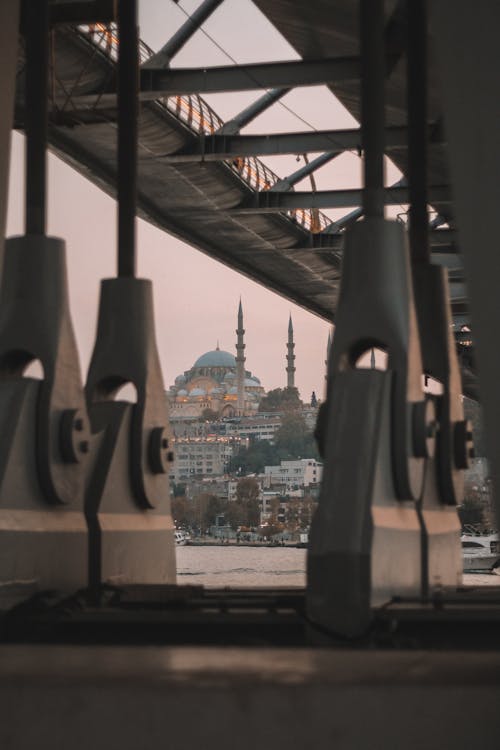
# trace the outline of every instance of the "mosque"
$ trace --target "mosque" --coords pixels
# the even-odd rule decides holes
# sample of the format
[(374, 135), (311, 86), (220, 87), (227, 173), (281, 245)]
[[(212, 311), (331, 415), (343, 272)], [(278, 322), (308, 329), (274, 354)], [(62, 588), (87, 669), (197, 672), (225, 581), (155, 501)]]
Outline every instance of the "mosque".
[[(175, 384), (171, 386), (167, 394), (172, 419), (195, 419), (200, 417), (205, 409), (210, 409), (220, 417), (251, 416), (257, 413), (260, 400), (266, 394), (260, 380), (249, 371), (245, 370), (243, 314), (242, 306), (240, 300), (237, 318), (237, 330), (236, 356), (219, 348), (202, 354), (190, 369), (175, 378)], [(288, 332), (287, 355), (287, 386), (294, 386), (295, 361), (292, 322), (290, 317)]]

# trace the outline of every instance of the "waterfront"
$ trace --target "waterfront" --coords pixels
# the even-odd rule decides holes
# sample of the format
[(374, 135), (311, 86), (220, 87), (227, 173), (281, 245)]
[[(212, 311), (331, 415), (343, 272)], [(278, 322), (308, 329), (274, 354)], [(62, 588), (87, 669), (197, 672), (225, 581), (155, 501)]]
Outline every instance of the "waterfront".
[[(285, 586), (300, 587), (305, 585), (306, 549), (273, 547), (215, 546), (186, 546), (176, 547), (177, 561), (177, 580), (179, 584), (196, 584), (211, 587), (233, 586), (238, 587), (256, 587), (260, 586), (277, 587)], [(500, 585), (500, 576), (482, 573), (464, 575), (463, 583), (467, 585)]]

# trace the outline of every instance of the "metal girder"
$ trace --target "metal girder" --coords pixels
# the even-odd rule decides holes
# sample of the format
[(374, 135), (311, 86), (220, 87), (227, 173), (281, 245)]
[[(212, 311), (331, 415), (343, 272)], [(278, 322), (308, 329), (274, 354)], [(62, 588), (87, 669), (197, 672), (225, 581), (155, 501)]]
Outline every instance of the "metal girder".
[(153, 98), (164, 95), (173, 95), (213, 93), (221, 93), (269, 88), (312, 86), (359, 79), (359, 60), (356, 56), (318, 60), (305, 60), (211, 67), (196, 69), (189, 68), (163, 69), (152, 69), (143, 70), (141, 76), (141, 94), (153, 94)]
[(220, 135), (224, 134), (235, 135), (245, 126), (270, 107), (290, 91), (290, 88), (277, 88), (266, 92), (260, 97), (228, 121), (223, 124), (216, 133)]
[(115, 19), (115, 13), (114, 0), (50, 0), (49, 7), (49, 18), (51, 24), (69, 23), (74, 24), (99, 23), (109, 23)]
[[(233, 213), (277, 213), (288, 210), (312, 208), (345, 208), (360, 205), (363, 192), (359, 189), (348, 189), (350, 190), (303, 191), (287, 192), (263, 191), (259, 192), (245, 200), (239, 205), (229, 211)], [(395, 187), (384, 189), (384, 199), (385, 205), (398, 205), (408, 203), (408, 187)], [(451, 201), (451, 194), (448, 186), (434, 186), (429, 188), (429, 202), (447, 203)]]
[(452, 303), (460, 301), (467, 301), (467, 292), (466, 285), (461, 282), (455, 282), (451, 281), (449, 285), (450, 293), (450, 298)]
[[(287, 191), (292, 189), (292, 187), (303, 179), (308, 176), (309, 176), (313, 182), (313, 175), (315, 171), (338, 156), (337, 152), (332, 151), (321, 154), (312, 161), (305, 164), (305, 165), (286, 177), (279, 180), (269, 189), (272, 191)], [(315, 189), (315, 183), (311, 186)]]
[[(461, 257), (457, 253), (457, 247), (451, 244), (447, 245), (441, 244), (441, 240), (438, 236), (438, 231), (430, 231), (429, 238), (432, 250), (433, 248), (432, 257), (433, 261), (454, 269), (462, 268), (463, 265)], [(337, 252), (342, 250), (344, 236), (344, 232), (329, 232), (325, 231), (311, 235), (312, 241), (309, 245), (299, 246), (295, 246), (295, 249), (305, 249), (324, 250), (328, 252), (334, 251)]]
[(200, 27), (212, 14), (217, 8), (223, 0), (205, 0), (193, 12), (176, 32), (161, 49), (145, 62), (142, 68), (161, 67), (167, 68), (173, 58), (184, 46)]
[[(430, 224), (431, 229), (430, 236), (432, 245), (441, 245), (444, 247), (452, 247), (454, 243), (456, 243), (458, 239), (457, 230), (449, 228), (439, 229), (432, 229), (432, 221)], [(444, 248), (442, 251), (447, 252)]]
[[(139, 95), (141, 100), (152, 100), (166, 96), (215, 93), (223, 93), (270, 88), (277, 88), (311, 86), (358, 80), (360, 63), (358, 57), (344, 57), (319, 60), (305, 60), (211, 67), (207, 68), (176, 68), (172, 69), (156, 68), (140, 69), (140, 91)], [(107, 106), (115, 101), (116, 93), (115, 87), (112, 83), (109, 88), (100, 89), (81, 95), (73, 95), (75, 102), (96, 104), (95, 99), (99, 96), (98, 106)]]
[[(174, 163), (205, 161), (222, 161), (237, 157), (292, 154), (326, 151), (341, 153), (347, 150), (361, 150), (361, 129), (345, 129), (341, 130), (308, 131), (293, 133), (286, 133), (247, 135), (220, 135), (202, 136), (196, 144), (166, 157), (167, 161)], [(407, 127), (390, 127), (385, 130), (385, 150), (407, 146)], [(433, 143), (441, 142), (441, 137), (433, 137)]]
[(3, 264), (4, 240), (7, 214), (11, 132), (11, 126), (14, 108), (16, 73), (18, 49), (18, 24), (20, 12), (20, 0), (8, 0), (0, 4), (0, 47), (2, 51), (2, 64), (0, 68), (0, 107), (2, 114), (0, 121), (0, 277)]

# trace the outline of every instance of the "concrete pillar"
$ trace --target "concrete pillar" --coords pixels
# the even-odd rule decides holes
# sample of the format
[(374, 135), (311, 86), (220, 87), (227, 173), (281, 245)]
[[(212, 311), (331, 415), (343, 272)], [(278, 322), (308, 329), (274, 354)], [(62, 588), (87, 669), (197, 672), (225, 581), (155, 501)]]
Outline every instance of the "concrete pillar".
[(441, 83), (440, 101), (442, 102), (454, 204), (454, 214), (459, 233), (459, 241), (464, 260), (479, 374), (479, 387), (484, 411), (488, 456), (492, 473), (498, 522), (500, 522), (500, 400), (497, 395), (500, 379), (500, 359), (497, 339), (500, 328), (500, 297), (498, 293), (498, 280), (500, 276), (500, 254), (498, 250), (498, 184), (500, 172), (500, 154), (498, 128), (500, 117), (500, 100), (497, 95), (500, 81), (500, 50), (497, 31), (500, 21), (500, 5), (489, 0), (479, 0), (473, 4), (457, 3), (452, 0), (435, 0), (429, 5), (439, 79)]

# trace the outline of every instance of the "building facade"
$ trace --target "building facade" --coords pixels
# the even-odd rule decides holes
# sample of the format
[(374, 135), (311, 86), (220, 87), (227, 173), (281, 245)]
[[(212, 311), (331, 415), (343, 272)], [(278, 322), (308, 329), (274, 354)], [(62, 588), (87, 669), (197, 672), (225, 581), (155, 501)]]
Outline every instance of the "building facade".
[(264, 487), (270, 488), (276, 485), (284, 486), (288, 490), (292, 491), (297, 488), (318, 484), (321, 480), (323, 467), (321, 463), (312, 458), (310, 459), (287, 460), (282, 461), (280, 465), (272, 466), (266, 466), (264, 472)]
[[(217, 437), (211, 438), (186, 438), (176, 439), (174, 443), (174, 460), (171, 467), (170, 478), (176, 482), (182, 482), (194, 478), (224, 475), (228, 471), (230, 459), (242, 446), (241, 438)], [(245, 440), (242, 445), (246, 445)]]

